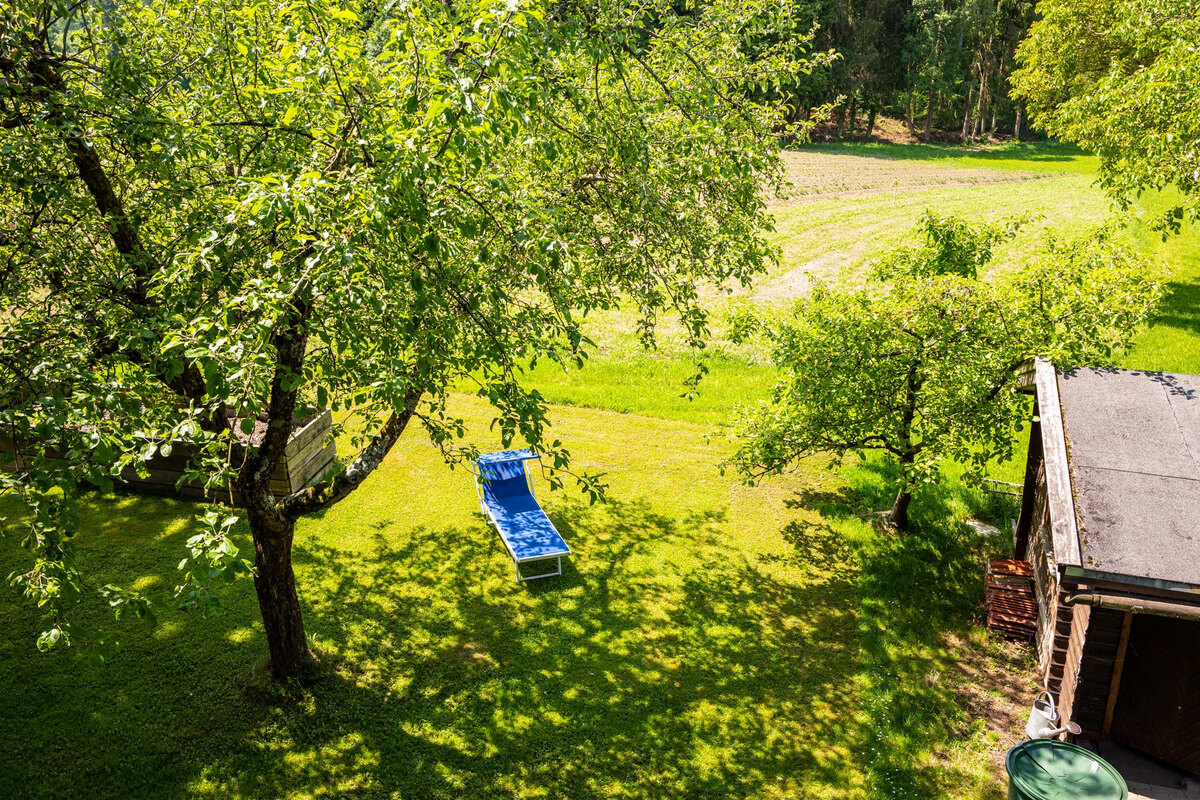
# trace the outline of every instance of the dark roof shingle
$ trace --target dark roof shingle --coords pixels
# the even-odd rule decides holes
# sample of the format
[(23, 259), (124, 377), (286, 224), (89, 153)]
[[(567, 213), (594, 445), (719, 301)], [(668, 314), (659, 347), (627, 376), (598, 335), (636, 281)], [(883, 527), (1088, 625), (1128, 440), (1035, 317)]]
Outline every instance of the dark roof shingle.
[(1081, 368), (1059, 372), (1059, 386), (1078, 524), (1082, 565), (1085, 569), (1200, 586), (1200, 376), (1112, 369)]

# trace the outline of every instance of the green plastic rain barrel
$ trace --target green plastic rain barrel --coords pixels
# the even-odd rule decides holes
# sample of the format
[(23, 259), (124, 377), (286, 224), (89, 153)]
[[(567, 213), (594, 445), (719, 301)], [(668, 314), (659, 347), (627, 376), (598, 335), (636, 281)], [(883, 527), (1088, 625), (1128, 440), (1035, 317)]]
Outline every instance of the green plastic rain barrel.
[(1124, 780), (1113, 767), (1094, 753), (1078, 746), (1048, 739), (1037, 739), (1020, 743), (1009, 750), (1006, 759), (1006, 767), (1009, 778), (1009, 800), (1127, 800), (1128, 790)]

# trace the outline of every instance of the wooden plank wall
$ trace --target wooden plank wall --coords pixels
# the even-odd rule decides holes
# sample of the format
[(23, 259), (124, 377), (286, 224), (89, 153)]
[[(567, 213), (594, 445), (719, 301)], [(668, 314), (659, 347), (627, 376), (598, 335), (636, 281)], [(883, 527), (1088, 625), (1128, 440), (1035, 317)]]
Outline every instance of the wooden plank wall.
[[(1092, 613), (1090, 607), (1070, 606), (1063, 601), (1069, 588), (1060, 584), (1060, 567), (1080, 563), (1078, 535), (1068, 462), (1068, 457), (1056, 369), (1048, 361), (1038, 359), (1035, 366), (1037, 424), (1033, 427), (1040, 440), (1037, 444), (1031, 442), (1027, 463), (1021, 520), (1016, 531), (1016, 545), (1024, 544), (1033, 567), (1039, 614), (1036, 642), (1044, 686), (1056, 695), (1064, 719), (1069, 719), (1080, 694), (1080, 682)], [(1091, 683), (1083, 685), (1085, 695), (1091, 691)]]
[[(337, 461), (336, 445), (331, 441), (326, 444), (326, 438), (331, 426), (331, 414), (327, 409), (294, 434), (287, 445), (283, 456), (272, 474), (269, 486), (273, 496), (282, 497), (299, 490), (323, 476)], [(184, 443), (175, 443), (170, 455), (157, 454), (145, 464), (147, 475), (142, 478), (133, 467), (122, 471), (118, 485), (135, 492), (171, 496), (179, 496), (198, 499), (206, 496), (202, 483), (193, 481), (181, 482), (186, 466), (195, 453), (195, 449)], [(11, 438), (0, 434), (0, 468), (12, 462), (12, 455), (16, 449)], [(237, 504), (240, 499), (227, 491), (209, 495), (212, 500)], [(231, 460), (236, 466), (246, 455), (241, 445), (232, 447)]]
[(1059, 592), (1052, 629), (1052, 641), (1045, 668), (1045, 686), (1056, 695), (1063, 719), (1076, 721), (1083, 729), (1083, 736), (1097, 737), (1102, 735), (1125, 616), (1122, 612), (1109, 609), (1095, 609), (1085, 605), (1068, 605), (1062, 600), (1076, 587), (1063, 587)]
[(336, 460), (336, 446), (332, 441), (325, 443), (331, 424), (331, 413), (326, 411), (293, 436), (289, 441), (283, 457), (272, 477), (271, 489), (278, 497), (290, 494), (303, 488), (323, 476)]
[[(1028, 559), (1033, 569), (1035, 594), (1039, 608), (1037, 630), (1035, 636), (1039, 667), (1042, 673), (1043, 684), (1050, 688), (1052, 659), (1055, 639), (1055, 628), (1058, 609), (1058, 584), (1057, 573), (1051, 555), (1052, 551), (1051, 532), (1044, 510), (1038, 523), (1030, 538)], [(1056, 678), (1061, 679), (1061, 672)]]
[(1074, 693), (1073, 718), (1084, 730), (1084, 735), (1102, 736), (1117, 657), (1117, 653), (1125, 618), (1125, 613), (1111, 609), (1097, 608), (1091, 610), (1085, 638), (1078, 662), (1078, 672), (1077, 685)]
[[(159, 453), (144, 464), (147, 474), (143, 477), (138, 475), (137, 470), (131, 467), (121, 471), (120, 482), (124, 488), (137, 492), (168, 496), (182, 496), (192, 498), (204, 498), (205, 492), (202, 483), (197, 481), (181, 482), (185, 472), (185, 468), (195, 455), (197, 449), (186, 443), (178, 442), (173, 445), (171, 455), (165, 456)], [(236, 445), (232, 450), (230, 459), (233, 464), (240, 464), (246, 455), (242, 447)], [(228, 502), (230, 495), (226, 492), (224, 497), (214, 494), (212, 499)]]
[(318, 439), (313, 447), (301, 457), (291, 458), (287, 463), (288, 489), (286, 495), (304, 488), (323, 477), (337, 463), (337, 453), (335, 443), (324, 444), (322, 440)]
[(1014, 532), (1014, 557), (1021, 560), (1029, 560), (1029, 541), (1036, 527), (1044, 518), (1047, 499), (1045, 473), (1043, 460), (1040, 422), (1036, 421), (1037, 407), (1035, 402), (1034, 413), (1035, 419), (1031, 423), (1030, 435), (1022, 494), (1022, 506)]
[(1122, 612), (1106, 609), (1096, 609), (1083, 605), (1068, 605), (1061, 600), (1069, 592), (1065, 587), (1061, 592), (1056, 611), (1053, 641), (1047, 672), (1047, 688), (1056, 694), (1060, 712), (1065, 720), (1073, 720), (1081, 726), (1085, 737), (1098, 737), (1102, 735), (1125, 616)]
[(1061, 601), (1067, 592), (1063, 591), (1059, 596), (1054, 639), (1054, 647), (1051, 657), (1051, 672), (1056, 676), (1057, 688), (1050, 688), (1056, 695), (1059, 710), (1063, 721), (1074, 719), (1074, 707), (1078, 698), (1081, 660), (1087, 641), (1087, 635), (1092, 609), (1087, 606), (1071, 606)]
[(1109, 687), (1105, 713), (1101, 733), (1106, 736), (1110, 734), (1116, 703), (1119, 696), (1120, 683), (1122, 679), (1124, 663), (1127, 653), (1129, 637), (1132, 629), (1133, 615), (1132, 611), (1125, 611), (1123, 615), (1122, 629), (1119, 638), (1115, 660), (1115, 665)]

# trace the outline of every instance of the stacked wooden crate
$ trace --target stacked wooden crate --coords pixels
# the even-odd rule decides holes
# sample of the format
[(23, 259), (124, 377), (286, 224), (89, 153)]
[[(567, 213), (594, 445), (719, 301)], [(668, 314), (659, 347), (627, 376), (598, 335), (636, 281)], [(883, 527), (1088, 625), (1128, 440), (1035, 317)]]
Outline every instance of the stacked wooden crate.
[(271, 478), (270, 490), (276, 497), (282, 497), (302, 489), (321, 478), (335, 465), (337, 459), (336, 444), (328, 437), (333, 419), (329, 410), (325, 410), (293, 433), (286, 446), (285, 451)]
[(1032, 565), (1028, 562), (1006, 559), (990, 559), (987, 564), (985, 601), (988, 628), (1009, 637), (1025, 640), (1031, 639), (1037, 630), (1038, 606), (1034, 590)]

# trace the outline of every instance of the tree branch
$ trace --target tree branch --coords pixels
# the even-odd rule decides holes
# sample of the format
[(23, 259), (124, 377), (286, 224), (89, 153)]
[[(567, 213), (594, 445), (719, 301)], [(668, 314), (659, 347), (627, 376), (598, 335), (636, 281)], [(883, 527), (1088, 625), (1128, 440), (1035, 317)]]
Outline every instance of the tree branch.
[[(155, 265), (143, 246), (138, 232), (126, 212), (96, 151), (77, 133), (78, 127), (69, 124), (63, 102), (69, 92), (66, 82), (41, 42), (31, 41), (30, 48), (32, 56), (28, 69), (49, 110), (48, 117), (55, 125), (105, 224), (115, 249), (121, 254), (133, 273), (133, 283), (118, 290), (138, 316), (152, 304), (148, 296), (150, 279), (155, 270)], [(166, 386), (178, 394), (201, 404), (206, 391), (204, 376), (195, 364), (189, 364), (181, 375), (175, 375), (155, 365), (155, 371)], [(123, 354), (132, 361), (143, 363), (149, 361), (143, 353), (124, 350)]]
[(313, 486), (288, 496), (277, 503), (277, 510), (287, 518), (294, 519), (332, 506), (353, 492), (380, 464), (390, 451), (415, 414), (417, 406), (424, 391), (414, 387), (404, 395), (404, 407), (399, 411), (394, 411), (375, 437), (343, 471)]
[(48, 118), (54, 122), (66, 147), (100, 214), (104, 217), (115, 248), (131, 266), (135, 279), (134, 285), (123, 290), (127, 297), (137, 305), (145, 305), (147, 295), (148, 259), (137, 232), (117, 195), (97, 154), (68, 123), (62, 103), (68, 91), (65, 81), (39, 42), (33, 45), (34, 57), (30, 60), (29, 69), (47, 95), (46, 100), (49, 110)]

